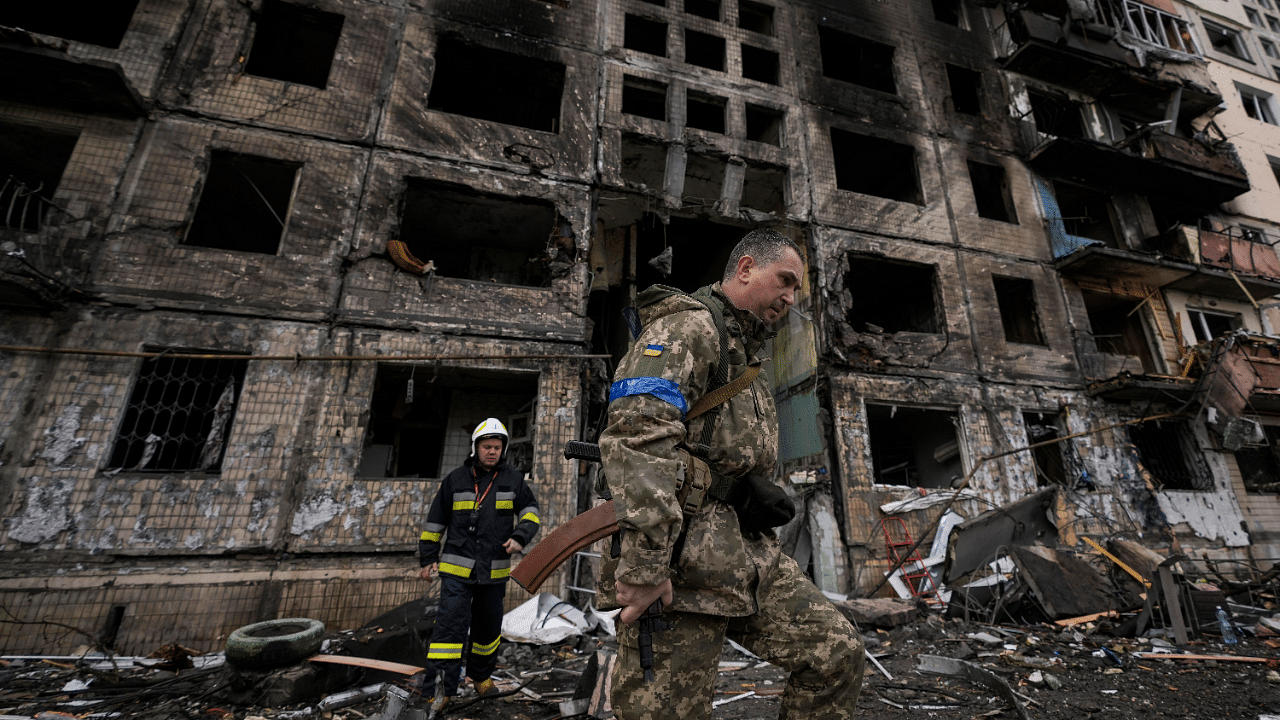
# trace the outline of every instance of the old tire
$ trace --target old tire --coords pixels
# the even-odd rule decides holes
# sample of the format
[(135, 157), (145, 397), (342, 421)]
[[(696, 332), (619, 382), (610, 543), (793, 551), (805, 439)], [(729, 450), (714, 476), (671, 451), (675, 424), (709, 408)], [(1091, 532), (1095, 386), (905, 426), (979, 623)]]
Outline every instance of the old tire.
[(294, 664), (317, 653), (321, 645), (325, 631), (324, 624), (316, 620), (304, 618), (290, 618), (265, 621), (244, 626), (232, 632), (227, 641), (225, 652), (227, 661), (238, 669), (251, 670), (266, 670)]

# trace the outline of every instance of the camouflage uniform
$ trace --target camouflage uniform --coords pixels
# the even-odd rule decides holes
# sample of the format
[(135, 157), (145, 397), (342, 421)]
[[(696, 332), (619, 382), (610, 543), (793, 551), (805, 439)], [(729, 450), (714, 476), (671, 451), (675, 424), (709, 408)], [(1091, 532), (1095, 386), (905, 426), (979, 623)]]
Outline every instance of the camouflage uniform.
[[(644, 586), (672, 577), (675, 598), (663, 616), (676, 627), (653, 636), (656, 682), (644, 684), (639, 667), (636, 626), (621, 626), (619, 659), (613, 680), (613, 710), (621, 720), (668, 720), (672, 718), (710, 718), (717, 664), (725, 635), (791, 673), (782, 702), (781, 718), (851, 718), (862, 681), (864, 653), (859, 637), (847, 620), (781, 551), (773, 531), (743, 533), (734, 509), (721, 501), (708, 501), (690, 520), (678, 562), (670, 562), (684, 519), (676, 492), (687, 470), (683, 447), (702, 437), (704, 423), (715, 422), (705, 458), (713, 469), (730, 477), (774, 477), (778, 440), (777, 414), (764, 375), (718, 408), (719, 412), (683, 422), (689, 407), (707, 391), (712, 367), (720, 358), (719, 333), (705, 305), (686, 294), (672, 294), (640, 309), (644, 331), (619, 367), (611, 394), (609, 425), (600, 438), (604, 465), (622, 533), (620, 557), (602, 564), (600, 588), (602, 607), (616, 607), (615, 580)], [(728, 379), (742, 375), (770, 335), (753, 314), (736, 309), (716, 284), (709, 288), (722, 305), (730, 341)]]

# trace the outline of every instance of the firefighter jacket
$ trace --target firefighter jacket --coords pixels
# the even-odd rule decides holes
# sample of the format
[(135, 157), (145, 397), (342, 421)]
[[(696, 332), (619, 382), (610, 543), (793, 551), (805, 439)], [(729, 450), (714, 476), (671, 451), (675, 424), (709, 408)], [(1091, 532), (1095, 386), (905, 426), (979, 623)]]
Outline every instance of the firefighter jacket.
[(470, 457), (464, 464), (445, 477), (431, 505), (419, 544), (421, 566), (439, 562), (439, 573), (452, 575), (471, 583), (490, 584), (505, 583), (511, 569), (511, 559), (502, 546), (511, 537), (526, 547), (539, 530), (540, 522), (536, 498), (521, 474), (502, 462), (493, 471), (483, 472)]

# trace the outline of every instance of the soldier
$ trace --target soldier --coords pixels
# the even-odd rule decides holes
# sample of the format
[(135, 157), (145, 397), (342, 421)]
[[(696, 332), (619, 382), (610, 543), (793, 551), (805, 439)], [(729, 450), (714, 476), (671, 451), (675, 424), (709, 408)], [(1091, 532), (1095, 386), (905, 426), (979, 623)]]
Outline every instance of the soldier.
[[(855, 629), (781, 550), (772, 527), (785, 523), (795, 511), (782, 496), (791, 514), (759, 513), (779, 505), (774, 480), (778, 440), (777, 415), (766, 378), (760, 377), (707, 413), (687, 421), (686, 414), (700, 398), (760, 363), (757, 354), (771, 334), (767, 328), (787, 313), (806, 270), (798, 247), (787, 237), (771, 229), (749, 232), (732, 252), (721, 281), (689, 295), (660, 285), (645, 291), (637, 301), (644, 329), (619, 367), (610, 394), (609, 423), (600, 439), (604, 468), (621, 529), (620, 554), (602, 564), (601, 589), (604, 605), (621, 606), (620, 649), (613, 682), (613, 711), (622, 720), (710, 719), (718, 661), (726, 635), (767, 661), (790, 671), (779, 718), (851, 718), (863, 680), (864, 650)], [(646, 683), (639, 668), (637, 619), (655, 599), (661, 599), (672, 629), (653, 635), (655, 681)], [(708, 487), (704, 502), (697, 488)]]

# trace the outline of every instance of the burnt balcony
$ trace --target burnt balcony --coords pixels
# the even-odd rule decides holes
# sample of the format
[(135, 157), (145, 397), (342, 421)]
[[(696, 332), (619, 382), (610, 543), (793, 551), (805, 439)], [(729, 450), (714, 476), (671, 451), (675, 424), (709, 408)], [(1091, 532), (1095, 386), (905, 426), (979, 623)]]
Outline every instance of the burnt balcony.
[(0, 77), (6, 79), (0, 85), (0, 100), (9, 101), (73, 112), (131, 118), (142, 117), (147, 111), (142, 95), (135, 89), (118, 64), (101, 60), (75, 57), (67, 52), (68, 42), (44, 37), (13, 28), (0, 28)]

